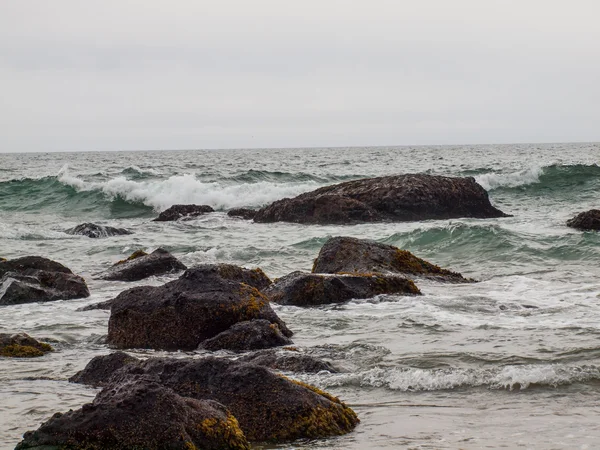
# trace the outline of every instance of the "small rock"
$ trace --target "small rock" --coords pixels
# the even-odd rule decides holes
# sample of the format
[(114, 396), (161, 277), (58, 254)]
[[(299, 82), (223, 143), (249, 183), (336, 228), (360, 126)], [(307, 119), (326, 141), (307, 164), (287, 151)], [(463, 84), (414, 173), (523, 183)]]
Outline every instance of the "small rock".
[(421, 295), (420, 291), (411, 280), (395, 275), (371, 274), (338, 275), (324, 274), (311, 274), (300, 272), (294, 272), (279, 279), (263, 292), (273, 302), (284, 305), (311, 306), (343, 302), (353, 299), (361, 299), (370, 298), (382, 294)]
[(129, 258), (118, 262), (101, 275), (101, 278), (105, 280), (130, 281), (137, 281), (152, 276), (160, 275), (176, 271), (185, 270), (186, 266), (166, 250), (160, 248), (149, 254), (138, 251), (133, 253)]
[(239, 217), (246, 220), (252, 220), (256, 214), (257, 211), (252, 209), (244, 208), (235, 208), (228, 211), (227, 215), (231, 217)]
[(83, 278), (74, 274), (63, 272), (52, 272), (43, 270), (31, 269), (26, 269), (20, 272), (5, 272), (0, 279), (0, 305), (9, 305), (38, 302), (45, 302), (59, 300), (64, 300), (88, 297), (90, 294), (87, 286)]
[(94, 310), (110, 310), (111, 308), (113, 299), (111, 299), (106, 301), (102, 302), (95, 303), (87, 306), (76, 309), (77, 312), (82, 312)]
[(140, 363), (139, 359), (121, 351), (117, 351), (108, 355), (98, 356), (94, 357), (86, 366), (86, 367), (68, 379), (70, 382), (84, 384), (96, 387), (106, 385), (113, 373), (125, 366)]
[(117, 228), (108, 226), (104, 226), (91, 223), (84, 223), (70, 229), (66, 230), (65, 229), (65, 233), (73, 235), (81, 235), (86, 236), (92, 238), (104, 238), (112, 236), (127, 235), (134, 234), (130, 231), (122, 228)]
[(581, 230), (600, 230), (600, 210), (596, 209), (590, 210), (579, 214), (573, 218), (567, 221), (567, 226)]
[(53, 351), (52, 347), (49, 344), (40, 342), (25, 333), (12, 334), (0, 333), (0, 356), (7, 357), (35, 357), (42, 356), (46, 353)]
[(206, 340), (201, 343), (199, 348), (212, 351), (223, 350), (223, 349), (238, 352), (268, 348), (293, 344), (292, 340), (283, 335), (277, 324), (268, 321), (263, 319), (256, 319), (256, 320), (240, 322), (232, 326), (227, 330), (218, 334), (214, 337)]
[(174, 205), (159, 214), (158, 218), (154, 219), (154, 221), (175, 221), (183, 218), (186, 219), (190, 219), (207, 213), (214, 212), (213, 208), (207, 205), (195, 205)]
[(327, 371), (331, 373), (338, 373), (339, 371), (329, 362), (295, 351), (284, 348), (282, 349), (270, 349), (262, 350), (241, 356), (236, 360), (240, 361), (266, 367), (271, 369), (289, 372), (304, 373), (317, 373), (323, 371)]

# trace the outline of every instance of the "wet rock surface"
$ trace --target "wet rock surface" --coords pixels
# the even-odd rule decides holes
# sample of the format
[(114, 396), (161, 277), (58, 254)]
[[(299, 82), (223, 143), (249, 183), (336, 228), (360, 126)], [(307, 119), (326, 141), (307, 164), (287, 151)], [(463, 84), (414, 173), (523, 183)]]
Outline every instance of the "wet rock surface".
[(273, 302), (285, 305), (306, 306), (312, 306), (335, 303), (341, 303), (353, 299), (371, 298), (377, 295), (384, 294), (417, 295), (422, 294), (411, 280), (397, 275), (367, 274), (342, 275), (334, 274), (314, 274), (299, 272), (294, 272), (279, 279), (263, 292)]
[(579, 214), (573, 218), (567, 221), (567, 226), (581, 230), (593, 230), (600, 231), (600, 210), (596, 209), (591, 209), (593, 210), (586, 211)]
[(84, 223), (64, 231), (66, 233), (72, 235), (81, 235), (86, 236), (92, 238), (104, 238), (114, 236), (129, 235), (134, 233), (124, 228), (117, 228), (109, 226), (98, 225), (93, 223)]
[(170, 253), (162, 248), (161, 247), (149, 254), (142, 252), (136, 252), (127, 259), (117, 263), (110, 268), (103, 274), (99, 277), (105, 280), (128, 281), (135, 281), (154, 276), (166, 274), (171, 272), (185, 270), (186, 266), (182, 263)]
[(252, 220), (256, 214), (257, 211), (252, 209), (244, 208), (235, 208), (228, 211), (227, 215), (231, 217), (239, 217), (246, 220)]
[(90, 293), (84, 279), (72, 273), (68, 268), (57, 262), (41, 257), (24, 257), (0, 262), (0, 305), (8, 305), (71, 299), (88, 297)]
[(285, 336), (290, 337), (292, 333), (272, 309), (267, 298), (255, 288), (247, 284), (229, 280), (221, 276), (217, 266), (199, 266), (188, 270), (178, 279), (159, 287), (145, 286), (137, 287), (124, 291), (113, 300), (108, 332), (108, 344), (117, 348), (149, 348), (169, 350), (195, 350), (201, 342), (229, 329), (234, 324), (255, 319), (264, 319), (278, 326)]
[(166, 449), (205, 449), (209, 450), (226, 449), (244, 450), (250, 447), (236, 420), (224, 406), (211, 400), (182, 397), (170, 389), (150, 378), (131, 378), (104, 388), (92, 402), (75, 411), (55, 414), (37, 430), (25, 434), (22, 442), (17, 445), (16, 450), (30, 449), (73, 448), (90, 450), (133, 449), (161, 450)]
[(288, 372), (305, 373), (317, 373), (323, 371), (334, 373), (340, 372), (329, 362), (310, 355), (304, 354), (293, 348), (273, 349), (262, 350), (240, 356), (237, 360), (243, 362), (254, 364), (276, 370)]
[(128, 382), (131, 378), (148, 377), (160, 384), (171, 389), (181, 396), (205, 400), (213, 400), (225, 406), (238, 421), (241, 429), (250, 441), (272, 441), (277, 442), (303, 438), (317, 438), (344, 434), (350, 432), (359, 421), (355, 413), (338, 399), (311, 386), (275, 374), (264, 367), (221, 358), (208, 357), (200, 359), (183, 359), (153, 358), (143, 361), (129, 363), (112, 373), (107, 381), (108, 385), (116, 385)]
[(335, 185), (324, 187), (298, 196), (277, 201), (259, 210), (254, 217), (255, 222), (275, 222), (282, 221), (312, 224), (339, 224), (361, 222), (400, 221), (415, 221), (431, 219), (445, 219), (466, 217), (475, 218), (486, 218), (503, 217), (507, 215), (491, 205), (487, 193), (483, 187), (476, 183), (474, 178), (447, 177), (422, 174), (407, 174), (350, 181)]
[(36, 357), (41, 356), (53, 350), (49, 344), (40, 342), (32, 337), (25, 333), (7, 334), (9, 333), (0, 333), (0, 356), (7, 357)]
[(191, 219), (195, 217), (200, 216), (207, 213), (214, 212), (213, 208), (207, 205), (193, 205), (195, 204), (184, 205), (178, 204), (180, 205), (174, 205), (159, 214), (159, 216), (153, 221), (174, 221), (182, 219)]
[(294, 342), (282, 333), (278, 325), (263, 319), (242, 322), (235, 324), (225, 331), (220, 333), (214, 337), (206, 340), (201, 343), (199, 348), (212, 351), (223, 350), (228, 350), (238, 352), (276, 347), (292, 344)]
[(390, 245), (383, 244), (373, 241), (347, 237), (335, 237), (327, 241), (322, 247), (313, 267), (313, 273), (377, 273), (388, 274), (393, 273), (402, 275), (423, 277), (445, 282), (472, 282), (472, 280), (465, 278), (459, 273), (444, 269), (415, 256), (409, 252)]

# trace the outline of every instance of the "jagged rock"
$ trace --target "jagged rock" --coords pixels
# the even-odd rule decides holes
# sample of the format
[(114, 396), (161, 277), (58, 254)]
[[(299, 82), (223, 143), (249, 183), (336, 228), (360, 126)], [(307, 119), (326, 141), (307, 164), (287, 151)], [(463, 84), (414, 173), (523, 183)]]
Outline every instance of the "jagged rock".
[(313, 267), (313, 273), (377, 273), (390, 274), (390, 273), (435, 279), (439, 281), (456, 282), (472, 282), (473, 280), (464, 278), (461, 274), (441, 268), (415, 256), (409, 252), (390, 245), (383, 244), (369, 240), (364, 240), (348, 237), (336, 237), (328, 240), (321, 249)]
[(272, 309), (267, 298), (255, 288), (247, 284), (229, 280), (219, 274), (218, 266), (199, 266), (188, 270), (178, 279), (159, 287), (146, 286), (138, 287), (127, 290), (118, 295), (113, 302), (109, 321), (108, 344), (118, 348), (149, 348), (171, 350), (195, 350), (202, 341), (209, 339), (226, 330), (236, 323), (256, 319), (264, 319), (277, 325), (285, 336), (291, 336), (291, 332)]
[(294, 342), (283, 334), (276, 323), (272, 323), (263, 319), (258, 319), (250, 321), (240, 322), (232, 326), (227, 330), (220, 333), (214, 337), (206, 340), (201, 343), (199, 348), (214, 351), (225, 349), (236, 352), (269, 348), (274, 347), (292, 344)]
[(166, 250), (159, 248), (149, 254), (138, 251), (125, 260), (120, 261), (107, 270), (108, 271), (100, 276), (105, 280), (130, 281), (137, 281), (151, 276), (155, 276), (176, 271), (185, 270), (186, 266)]
[(252, 209), (244, 208), (235, 208), (228, 211), (227, 215), (231, 217), (239, 217), (246, 220), (252, 220), (256, 214), (257, 211)]
[(334, 373), (340, 372), (330, 363), (312, 356), (304, 354), (294, 349), (282, 348), (284, 349), (267, 349), (240, 356), (237, 360), (243, 362), (254, 364), (276, 370), (300, 373), (317, 373), (323, 371)]
[(222, 449), (241, 450), (249, 449), (248, 443), (236, 420), (224, 406), (212, 400), (201, 400), (180, 396), (172, 390), (152, 380), (131, 378), (118, 384), (108, 386), (99, 393), (91, 404), (87, 404), (78, 410), (55, 414), (37, 430), (25, 433), (23, 441), (17, 445), (16, 450), (62, 448), (97, 450), (137, 449), (156, 450), (168, 449), (179, 450), (201, 449), (214, 450)]
[(53, 350), (49, 344), (40, 342), (25, 333), (12, 334), (0, 333), (0, 356), (7, 357), (34, 357), (43, 356), (44, 354)]
[(591, 209), (593, 210), (586, 211), (579, 214), (573, 218), (567, 221), (567, 226), (581, 230), (600, 230), (600, 210), (596, 209)]
[(106, 382), (112, 385), (125, 382), (132, 377), (151, 377), (159, 383), (172, 389), (181, 396), (199, 399), (210, 399), (225, 405), (237, 419), (242, 430), (249, 441), (269, 441), (276, 442), (302, 438), (318, 438), (344, 434), (350, 432), (359, 421), (355, 413), (338, 399), (314, 387), (275, 374), (264, 367), (220, 358), (206, 357), (201, 359), (184, 359), (150, 358), (144, 361), (130, 363), (115, 371)]
[(64, 231), (65, 233), (73, 235), (81, 235), (86, 236), (92, 238), (104, 238), (112, 236), (127, 235), (133, 234), (134, 233), (126, 229), (121, 228), (117, 228), (109, 226), (104, 226), (91, 223), (84, 223)]
[(153, 221), (175, 221), (181, 219), (188, 219), (196, 217), (207, 213), (214, 212), (213, 208), (207, 205), (196, 205), (193, 204), (189, 205), (174, 205), (159, 214), (159, 216)]
[(82, 277), (76, 275), (59, 272), (49, 272), (32, 269), (28, 269), (21, 273), (7, 272), (0, 280), (0, 305), (9, 305), (38, 302), (44, 302), (88, 297), (90, 294), (86, 284)]
[(418, 295), (422, 294), (412, 280), (396, 275), (370, 274), (310, 274), (297, 271), (278, 279), (274, 284), (264, 290), (264, 294), (273, 302), (286, 305), (311, 306), (343, 302), (353, 299), (371, 298), (381, 294)]
[(298, 196), (277, 201), (259, 210), (254, 217), (254, 222), (274, 222), (281, 221), (312, 224), (335, 224), (361, 222), (400, 221), (417, 221), (431, 219), (445, 219), (465, 217), (484, 218), (504, 217), (508, 216), (491, 205), (486, 191), (472, 177), (460, 178), (437, 176), (422, 174), (401, 175), (355, 180), (321, 188)]

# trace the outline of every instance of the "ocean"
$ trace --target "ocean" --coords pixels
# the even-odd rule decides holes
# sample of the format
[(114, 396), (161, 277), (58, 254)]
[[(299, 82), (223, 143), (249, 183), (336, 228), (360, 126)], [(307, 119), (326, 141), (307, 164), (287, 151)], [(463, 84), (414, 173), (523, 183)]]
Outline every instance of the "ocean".
[[(600, 207), (600, 143), (407, 147), (380, 147), (0, 154), (0, 258), (40, 255), (61, 262), (86, 279), (92, 296), (84, 299), (0, 307), (0, 332), (24, 332), (52, 342), (57, 351), (35, 359), (0, 359), (0, 449), (13, 449), (25, 431), (35, 429), (56, 412), (76, 409), (93, 399), (98, 390), (66, 381), (93, 357), (111, 352), (105, 344), (109, 311), (76, 312), (79, 307), (110, 299), (131, 286), (166, 283), (177, 275), (162, 276), (131, 283), (97, 280), (94, 276), (137, 249), (165, 248), (187, 265), (221, 262), (261, 268), (273, 279), (297, 270), (309, 271), (320, 248), (330, 236), (350, 236), (372, 239), (409, 250), (421, 258), (480, 281), (473, 284), (450, 284), (416, 280), (424, 296), (410, 297), (388, 295), (313, 308), (274, 305), (274, 309), (294, 332), (294, 344), (308, 354), (324, 358), (344, 370), (339, 373), (287, 374), (338, 395), (356, 411), (362, 421), (353, 433), (335, 438), (254, 447), (267, 449), (490, 448), (598, 448), (600, 437), (600, 234), (569, 229), (564, 223), (579, 212)], [(282, 223), (258, 224), (225, 215), (233, 207), (257, 208), (273, 201), (346, 180), (403, 173), (472, 176), (488, 191), (493, 205), (514, 217), (326, 226)], [(152, 222), (159, 212), (176, 203), (208, 204), (218, 211), (191, 221)], [(97, 239), (65, 234), (63, 230), (85, 222), (128, 228), (136, 234)], [(143, 350), (130, 352), (137, 356), (167, 355), (163, 352)], [(177, 357), (194, 355), (177, 351)]]

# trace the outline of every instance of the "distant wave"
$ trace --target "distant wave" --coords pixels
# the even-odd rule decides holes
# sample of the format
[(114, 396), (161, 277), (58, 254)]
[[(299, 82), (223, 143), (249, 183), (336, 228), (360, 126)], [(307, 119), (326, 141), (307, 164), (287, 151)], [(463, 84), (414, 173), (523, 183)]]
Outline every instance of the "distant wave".
[(296, 183), (313, 182), (322, 184), (339, 182), (368, 177), (365, 175), (360, 175), (356, 174), (350, 175), (332, 175), (334, 174), (317, 175), (301, 172), (283, 172), (277, 171), (251, 170), (226, 178), (226, 180), (243, 183), (257, 183), (261, 182), (284, 183)]
[(160, 171), (152, 168), (143, 169), (135, 165), (133, 165), (122, 170), (122, 174), (132, 179), (140, 179), (159, 176), (163, 174)]
[(570, 366), (559, 364), (522, 364), (479, 368), (440, 368), (426, 369), (410, 367), (374, 368), (363, 372), (348, 374), (333, 374), (325, 376), (312, 376), (309, 381), (326, 388), (337, 386), (353, 386), (386, 388), (392, 390), (415, 392), (422, 391), (450, 390), (460, 388), (485, 387), (491, 389), (521, 390), (533, 387), (554, 387), (579, 383), (594, 382), (600, 380), (600, 368), (594, 365)]
[(584, 182), (600, 179), (600, 166), (596, 165), (555, 165), (545, 166), (534, 166), (520, 171), (508, 173), (498, 173), (492, 172), (479, 174), (475, 176), (476, 181), (487, 190), (506, 189), (517, 188), (522, 190), (531, 187), (538, 189), (546, 189), (553, 190), (578, 185)]

